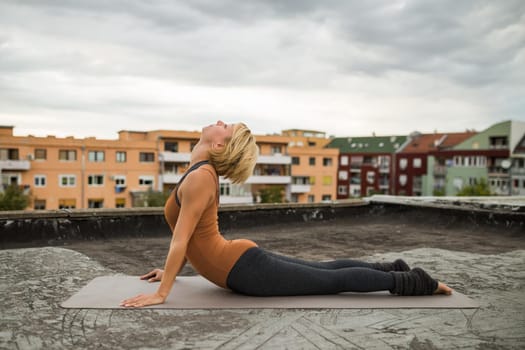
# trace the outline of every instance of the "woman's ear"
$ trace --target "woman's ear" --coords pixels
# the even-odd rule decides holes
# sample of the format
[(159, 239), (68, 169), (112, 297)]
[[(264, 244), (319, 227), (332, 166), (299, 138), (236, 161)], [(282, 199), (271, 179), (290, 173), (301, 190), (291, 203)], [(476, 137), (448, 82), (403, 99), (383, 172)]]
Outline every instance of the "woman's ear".
[(212, 147), (213, 150), (219, 150), (223, 148), (224, 148), (224, 144), (218, 143), (212, 143), (211, 147)]

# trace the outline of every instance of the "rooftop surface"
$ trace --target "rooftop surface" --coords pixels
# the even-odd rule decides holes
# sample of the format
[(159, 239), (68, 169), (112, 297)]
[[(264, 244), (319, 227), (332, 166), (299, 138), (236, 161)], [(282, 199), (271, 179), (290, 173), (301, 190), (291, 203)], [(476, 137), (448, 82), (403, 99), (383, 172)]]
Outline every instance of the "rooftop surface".
[[(241, 229), (229, 228), (222, 233), (228, 238), (246, 237), (255, 241), (262, 247), (284, 254), (308, 259), (357, 258), (369, 261), (392, 260), (401, 256), (412, 266), (420, 266), (456, 290), (469, 296), (480, 304), (480, 309), (428, 309), (306, 310), (258, 309), (236, 310), (125, 310), (62, 309), (59, 304), (95, 277), (114, 274), (138, 275), (163, 265), (170, 238), (166, 236), (62, 241), (60, 246), (37, 246), (29, 242), (22, 248), (0, 250), (0, 265), (5, 272), (0, 277), (0, 348), (13, 349), (109, 348), (114, 349), (276, 349), (348, 349), (525, 348), (525, 236), (521, 226), (508, 228), (481, 223), (461, 224), (451, 216), (400, 215), (387, 210), (377, 215), (342, 217), (323, 221), (280, 224), (278, 218), (272, 224)], [(428, 199), (422, 203), (411, 203), (415, 212), (420, 205), (432, 205)], [(188, 265), (182, 275), (192, 275), (194, 271)], [(464, 212), (458, 209), (456, 216), (460, 217)]]

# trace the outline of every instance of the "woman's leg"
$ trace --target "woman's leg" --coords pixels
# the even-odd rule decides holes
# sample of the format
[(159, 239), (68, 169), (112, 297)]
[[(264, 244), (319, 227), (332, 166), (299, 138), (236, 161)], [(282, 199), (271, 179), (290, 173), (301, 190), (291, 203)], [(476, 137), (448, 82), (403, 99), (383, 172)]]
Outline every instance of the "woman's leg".
[(335, 294), (343, 292), (368, 292), (394, 289), (395, 285), (394, 274), (360, 266), (329, 269), (297, 262), (292, 258), (283, 258), (267, 252), (258, 248), (253, 248), (245, 252), (231, 270), (227, 281), (228, 287), (237, 292), (244, 294), (260, 296), (314, 295), (327, 294)]
[(358, 267), (367, 268), (386, 272), (391, 271), (409, 271), (410, 267), (402, 259), (398, 259), (393, 262), (377, 263), (371, 263), (350, 259), (340, 259), (331, 261), (317, 262), (308, 261), (304, 260), (281, 255), (272, 252), (266, 251), (267, 254), (281, 260), (299, 264), (324, 269), (336, 269)]

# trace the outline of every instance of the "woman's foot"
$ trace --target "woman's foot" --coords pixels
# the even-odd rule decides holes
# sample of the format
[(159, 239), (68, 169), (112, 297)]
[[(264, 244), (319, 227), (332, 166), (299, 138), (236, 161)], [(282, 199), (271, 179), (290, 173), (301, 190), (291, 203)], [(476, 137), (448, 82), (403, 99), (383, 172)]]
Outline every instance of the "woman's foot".
[(438, 294), (451, 295), (452, 293), (452, 289), (443, 283), (442, 282), (438, 282), (438, 285), (436, 289), (433, 294)]

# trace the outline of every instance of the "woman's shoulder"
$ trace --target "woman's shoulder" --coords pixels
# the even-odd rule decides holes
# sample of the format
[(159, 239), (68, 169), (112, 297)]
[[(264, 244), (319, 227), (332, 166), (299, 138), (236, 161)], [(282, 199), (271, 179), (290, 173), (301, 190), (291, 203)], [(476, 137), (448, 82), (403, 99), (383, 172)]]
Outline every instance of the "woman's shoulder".
[(215, 170), (212, 165), (208, 164), (204, 164), (190, 173), (189, 173), (182, 186), (181, 189), (192, 190), (216, 189), (218, 183), (218, 179)]

